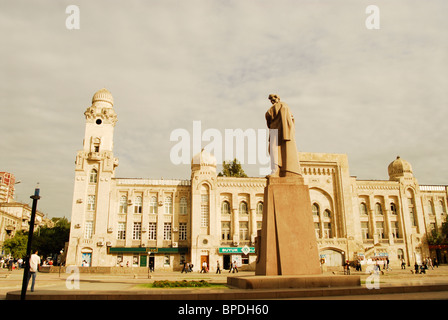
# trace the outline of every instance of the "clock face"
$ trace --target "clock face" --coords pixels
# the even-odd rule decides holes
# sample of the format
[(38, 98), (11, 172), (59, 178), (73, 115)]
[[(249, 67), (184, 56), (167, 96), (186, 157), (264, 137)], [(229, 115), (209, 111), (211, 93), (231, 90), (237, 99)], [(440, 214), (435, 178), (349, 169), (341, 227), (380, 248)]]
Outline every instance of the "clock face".
[(101, 125), (102, 124), (102, 120), (101, 119), (97, 119), (96, 122), (97, 125)]

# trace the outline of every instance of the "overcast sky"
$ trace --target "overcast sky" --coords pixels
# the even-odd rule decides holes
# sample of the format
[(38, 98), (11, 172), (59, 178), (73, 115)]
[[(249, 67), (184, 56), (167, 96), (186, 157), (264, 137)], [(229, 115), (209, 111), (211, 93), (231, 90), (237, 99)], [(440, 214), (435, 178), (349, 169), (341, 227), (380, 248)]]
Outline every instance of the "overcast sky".
[[(114, 155), (120, 159), (115, 177), (138, 178), (190, 178), (190, 165), (174, 165), (170, 160), (170, 151), (176, 143), (170, 141), (170, 132), (181, 127), (192, 133), (193, 121), (201, 121), (202, 129), (215, 128), (224, 133), (225, 129), (262, 129), (266, 127), (264, 115), (270, 104), (267, 98), (270, 93), (277, 93), (291, 108), (296, 120), (296, 137), (299, 151), (348, 154), (351, 175), (363, 179), (388, 180), (387, 165), (399, 155), (410, 162), (420, 184), (448, 184), (448, 150), (446, 146), (448, 106), (448, 0), (345, 1), (321, 0), (232, 1), (204, 0), (152, 1), (8, 1), (0, 0), (0, 171), (12, 172), (21, 183), (16, 186), (16, 199), (29, 204), (36, 183), (40, 181), (41, 193), (38, 209), (52, 217), (71, 216), (76, 151), (82, 149), (85, 120), (83, 113), (90, 106), (93, 94), (104, 86), (112, 93), (118, 118), (114, 138)], [(375, 4), (380, 10), (380, 30), (366, 29), (366, 6)], [(76, 4), (80, 10), (80, 30), (66, 29), (66, 8)], [(250, 176), (258, 176), (258, 165), (242, 166)]]

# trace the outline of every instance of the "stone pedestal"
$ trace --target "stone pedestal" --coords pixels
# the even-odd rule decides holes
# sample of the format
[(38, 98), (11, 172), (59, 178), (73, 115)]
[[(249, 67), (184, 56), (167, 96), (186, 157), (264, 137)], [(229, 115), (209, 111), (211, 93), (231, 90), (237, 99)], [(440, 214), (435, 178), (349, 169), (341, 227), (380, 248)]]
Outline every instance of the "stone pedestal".
[(288, 177), (270, 177), (264, 192), (263, 218), (261, 236), (257, 238), (257, 252), (256, 275), (268, 276), (281, 275), (317, 275), (321, 273), (317, 244), (314, 227), (308, 186), (304, 185), (303, 177), (299, 175)]

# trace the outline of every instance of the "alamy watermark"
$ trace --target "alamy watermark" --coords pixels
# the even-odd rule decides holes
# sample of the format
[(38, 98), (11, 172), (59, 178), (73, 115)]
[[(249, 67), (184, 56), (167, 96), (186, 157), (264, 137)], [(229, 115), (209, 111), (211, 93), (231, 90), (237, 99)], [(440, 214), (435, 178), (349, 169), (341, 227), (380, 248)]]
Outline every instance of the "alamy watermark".
[[(189, 164), (193, 161), (194, 165), (200, 159), (193, 157), (204, 150), (211, 154), (216, 158), (216, 162), (220, 164), (225, 160), (233, 160), (235, 157), (242, 164), (259, 165), (259, 175), (266, 175), (271, 173), (271, 156), (268, 149), (269, 142), (272, 144), (277, 141), (277, 130), (248, 128), (244, 130), (240, 129), (225, 129), (223, 134), (220, 130), (213, 128), (206, 129), (202, 133), (202, 125), (201, 121), (193, 121), (192, 130), (192, 135), (187, 129), (179, 128), (172, 131), (170, 135), (170, 141), (178, 142), (171, 148), (170, 155), (170, 159), (172, 163), (176, 165), (183, 164)], [(269, 148), (274, 152), (278, 149), (271, 146)], [(207, 144), (203, 147), (203, 142)]]

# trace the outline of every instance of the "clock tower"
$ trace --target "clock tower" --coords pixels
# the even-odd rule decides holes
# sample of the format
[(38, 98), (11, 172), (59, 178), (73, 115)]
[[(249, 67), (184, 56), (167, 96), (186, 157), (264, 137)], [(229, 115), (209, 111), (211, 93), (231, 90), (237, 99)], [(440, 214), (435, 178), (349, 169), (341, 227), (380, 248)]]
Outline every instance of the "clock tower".
[(102, 264), (101, 257), (104, 253), (99, 251), (107, 250), (106, 244), (111, 236), (110, 198), (112, 178), (115, 174), (115, 169), (118, 165), (118, 159), (113, 156), (113, 134), (115, 125), (117, 121), (117, 116), (113, 107), (113, 98), (110, 92), (103, 88), (95, 93), (92, 99), (92, 104), (84, 113), (86, 121), (85, 126), (85, 134), (83, 144), (83, 149), (77, 152), (75, 164), (75, 174), (74, 193), (72, 207), (70, 238), (70, 245), (68, 249), (66, 265), (78, 265), (97, 266)]

